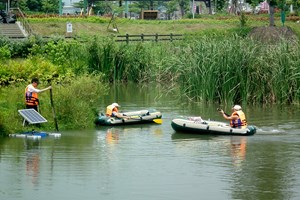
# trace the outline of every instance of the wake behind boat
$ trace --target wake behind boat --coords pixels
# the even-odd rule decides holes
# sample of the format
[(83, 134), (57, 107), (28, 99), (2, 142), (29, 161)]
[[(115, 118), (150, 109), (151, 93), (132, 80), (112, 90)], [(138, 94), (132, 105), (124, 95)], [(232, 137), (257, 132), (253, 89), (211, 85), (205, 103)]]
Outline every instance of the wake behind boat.
[(245, 135), (243, 136), (254, 135), (256, 132), (256, 127), (254, 126), (248, 125), (247, 127), (241, 128), (234, 128), (230, 127), (227, 123), (215, 121), (207, 120), (203, 120), (200, 118), (196, 119), (198, 118), (181, 119), (177, 118), (179, 119), (173, 119), (171, 123), (172, 128), (176, 131), (178, 132), (187, 133), (204, 134), (221, 135)]
[(122, 113), (123, 115), (128, 117), (128, 119), (114, 117), (110, 117), (106, 116), (102, 113), (100, 113), (98, 117), (95, 120), (95, 124), (98, 125), (114, 126), (117, 125), (137, 124), (150, 123), (156, 123), (161, 124), (162, 122), (161, 117), (162, 119), (162, 115), (161, 112), (154, 110), (156, 109), (152, 109), (150, 110), (143, 110), (127, 112)]

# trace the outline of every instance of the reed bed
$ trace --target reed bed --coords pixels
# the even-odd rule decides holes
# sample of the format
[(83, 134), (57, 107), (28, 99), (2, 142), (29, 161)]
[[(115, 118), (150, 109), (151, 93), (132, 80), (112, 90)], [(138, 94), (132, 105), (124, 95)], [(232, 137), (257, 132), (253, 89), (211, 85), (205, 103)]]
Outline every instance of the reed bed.
[(195, 101), (209, 101), (228, 104), (237, 103), (258, 104), (273, 103), (286, 104), (299, 103), (300, 94), (299, 91), (299, 62), (297, 58), (300, 52), (298, 46), (287, 41), (282, 41), (278, 44), (274, 45), (265, 44), (257, 42), (249, 38), (242, 37), (238, 35), (226, 36), (221, 37), (217, 35), (215, 36), (202, 36), (186, 38), (184, 41), (154, 43), (154, 42), (143, 43), (139, 42), (124, 44), (117, 43), (112, 40), (93, 40), (87, 48), (90, 53), (88, 64), (89, 73), (104, 73), (106, 79), (111, 81), (132, 82), (138, 83), (145, 82), (154, 82), (165, 84), (169, 91), (173, 87), (180, 87), (182, 92), (181, 95), (186, 96)]
[(213, 38), (204, 37), (199, 40), (195, 40), (182, 47), (181, 52), (175, 57), (170, 60), (179, 75), (177, 79), (183, 93), (195, 100), (200, 101), (210, 101), (226, 103), (246, 103), (250, 104), (261, 103), (277, 103), (284, 104), (299, 103), (299, 99), (300, 95), (299, 90), (300, 78), (299, 70), (300, 66), (297, 58), (299, 55), (299, 48), (284, 41), (277, 45), (268, 45), (256, 42), (250, 39), (246, 39), (238, 37), (232, 37), (225, 40), (218, 38)]
[[(167, 86), (167, 92), (176, 87), (180, 87), (182, 96), (186, 96), (195, 101), (209, 101), (228, 104), (236, 103), (259, 104), (271, 103), (288, 104), (299, 103), (300, 96), (299, 85), (299, 57), (300, 51), (296, 43), (291, 43), (287, 41), (281, 41), (275, 45), (260, 43), (246, 37), (243, 30), (237, 34), (196, 35), (192, 37), (188, 37), (181, 41), (165, 42), (133, 42), (128, 44), (115, 42), (113, 38), (93, 37), (88, 39), (82, 44), (78, 41), (50, 41), (43, 43), (31, 44), (31, 47), (23, 64), (4, 62), (4, 69), (0, 69), (1, 81), (6, 84), (11, 82), (25, 79), (28, 74), (43, 76), (47, 75), (46, 79), (53, 79), (59, 82), (83, 74), (103, 74), (103, 79), (107, 82), (126, 82), (143, 83), (156, 82)], [(23, 69), (15, 72), (11, 69)], [(36, 67), (32, 71), (32, 65)]]

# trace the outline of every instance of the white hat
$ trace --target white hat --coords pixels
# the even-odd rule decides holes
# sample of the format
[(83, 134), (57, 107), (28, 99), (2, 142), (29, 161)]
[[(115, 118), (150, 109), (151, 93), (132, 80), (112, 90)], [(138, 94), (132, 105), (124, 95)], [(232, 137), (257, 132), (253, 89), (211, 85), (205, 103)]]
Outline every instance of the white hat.
[(117, 103), (113, 103), (112, 106), (115, 107), (122, 107)]
[(237, 111), (242, 110), (242, 107), (239, 105), (234, 105), (233, 109)]

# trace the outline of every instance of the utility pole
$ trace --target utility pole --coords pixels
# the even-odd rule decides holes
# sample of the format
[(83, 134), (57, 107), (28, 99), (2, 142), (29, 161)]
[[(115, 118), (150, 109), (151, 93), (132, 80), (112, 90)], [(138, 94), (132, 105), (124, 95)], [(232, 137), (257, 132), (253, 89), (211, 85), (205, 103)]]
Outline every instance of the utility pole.
[(59, 0), (59, 14), (61, 17), (62, 13), (62, 0)]
[(87, 8), (88, 4), (87, 6), (88, 2), (87, 1), (89, 0), (84, 0), (84, 13), (87, 14), (88, 12)]
[(126, 0), (125, 3), (125, 18), (128, 18), (128, 1)]
[(193, 0), (192, 3), (192, 14), (194, 20), (195, 12), (195, 1)]

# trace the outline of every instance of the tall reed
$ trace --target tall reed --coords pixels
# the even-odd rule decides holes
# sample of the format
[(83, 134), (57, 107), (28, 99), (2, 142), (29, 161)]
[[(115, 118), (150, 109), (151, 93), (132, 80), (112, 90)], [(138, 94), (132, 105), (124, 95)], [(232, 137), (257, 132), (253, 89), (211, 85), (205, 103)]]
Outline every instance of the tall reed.
[[(229, 103), (246, 103), (250, 104), (263, 103), (277, 103), (284, 104), (299, 103), (300, 98), (299, 83), (300, 76), (299, 71), (300, 66), (298, 59), (300, 51), (297, 45), (284, 41), (274, 45), (260, 43), (243, 36), (245, 29), (237, 35), (216, 34), (212, 35), (199, 35), (187, 38), (181, 41), (165, 42), (134, 42), (127, 44), (115, 42), (113, 38), (101, 38), (97, 37), (89, 38), (82, 45), (75, 41), (71, 42), (61, 41), (49, 42), (42, 45), (34, 44), (30, 51), (30, 56), (20, 65), (16, 64), (12, 69), (8, 61), (4, 63), (5, 67), (0, 69), (0, 83), (8, 84), (13, 81), (25, 79), (28, 74), (42, 76), (46, 74), (51, 79), (62, 79), (82, 74), (103, 74), (104, 81), (132, 82), (136, 83), (147, 82), (158, 82), (169, 86), (169, 90), (175, 87), (180, 87), (183, 95), (197, 101), (209, 101)], [(33, 65), (34, 67), (24, 67), (24, 65)], [(13, 69), (20, 69), (15, 73)]]
[(170, 62), (165, 62), (168, 68), (177, 73), (178, 78), (176, 79), (180, 85), (184, 94), (198, 101), (211, 101), (227, 103), (299, 103), (300, 96), (299, 89), (300, 76), (299, 71), (300, 66), (297, 57), (300, 53), (299, 48), (292, 46), (288, 43), (284, 42), (278, 45), (271, 46), (255, 42), (250, 39), (246, 39), (235, 36), (226, 39), (222, 38), (218, 38), (204, 37), (198, 40), (189, 41), (187, 45), (181, 46), (180, 52), (175, 57), (170, 58)]

